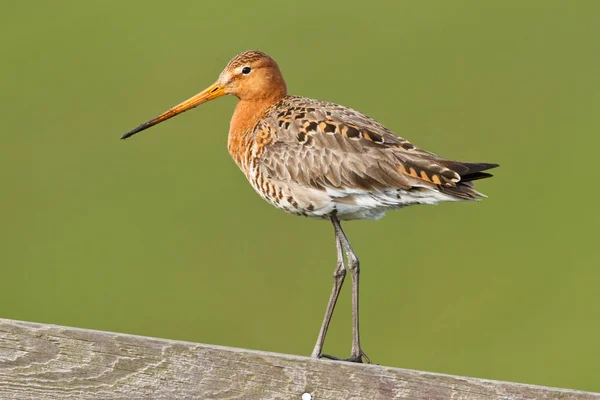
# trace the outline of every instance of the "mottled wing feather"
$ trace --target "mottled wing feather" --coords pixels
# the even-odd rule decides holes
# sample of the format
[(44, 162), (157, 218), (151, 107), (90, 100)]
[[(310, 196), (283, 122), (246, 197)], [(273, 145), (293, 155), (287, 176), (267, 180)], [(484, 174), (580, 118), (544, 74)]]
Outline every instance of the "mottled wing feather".
[(281, 138), (269, 146), (266, 146), (260, 162), (263, 169), (269, 178), (296, 183), (302, 186), (318, 189), (342, 189), (348, 191), (357, 190), (366, 191), (387, 188), (398, 188), (407, 189), (412, 186), (410, 178), (393, 170), (392, 166), (385, 160), (381, 153), (373, 150), (369, 151), (360, 150), (347, 139), (339, 135), (329, 135), (318, 133), (312, 133), (310, 142), (302, 144), (292, 137)]
[(469, 172), (469, 166), (480, 165), (480, 169), (471, 172), (477, 174), (493, 165), (460, 163), (444, 159), (432, 153), (419, 149), (403, 138), (399, 137), (376, 121), (354, 110), (335, 104), (298, 97), (288, 96), (269, 111), (267, 116), (261, 122), (257, 130), (269, 129), (277, 132), (277, 136), (272, 143), (264, 147), (260, 162), (262, 170), (271, 179), (286, 181), (317, 189), (332, 189), (370, 191), (393, 189), (407, 190), (417, 187), (438, 189), (449, 188), (448, 192), (454, 196), (473, 198), (473, 191), (460, 196), (461, 190), (452, 190), (461, 179), (459, 171)]

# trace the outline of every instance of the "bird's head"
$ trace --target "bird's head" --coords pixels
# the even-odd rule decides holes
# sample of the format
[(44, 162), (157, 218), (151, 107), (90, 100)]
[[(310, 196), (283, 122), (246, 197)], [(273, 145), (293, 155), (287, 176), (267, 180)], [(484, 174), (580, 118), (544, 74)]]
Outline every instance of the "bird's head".
[(227, 65), (220, 75), (216, 82), (201, 92), (132, 130), (120, 137), (124, 139), (166, 120), (209, 101), (228, 94), (236, 96), (241, 100), (250, 101), (262, 101), (269, 100), (276, 101), (286, 95), (287, 91), (285, 82), (276, 62), (265, 53), (258, 51), (246, 51), (235, 56)]

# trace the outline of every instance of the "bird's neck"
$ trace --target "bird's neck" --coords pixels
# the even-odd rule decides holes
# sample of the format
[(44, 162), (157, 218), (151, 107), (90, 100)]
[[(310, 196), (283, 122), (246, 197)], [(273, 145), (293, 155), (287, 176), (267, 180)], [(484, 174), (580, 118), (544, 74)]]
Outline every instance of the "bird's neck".
[(257, 99), (250, 100), (240, 99), (236, 107), (230, 123), (228, 142), (228, 149), (230, 154), (241, 169), (245, 170), (243, 162), (249, 158), (251, 149), (254, 128), (258, 122), (264, 115), (266, 111), (283, 97), (283, 96), (274, 96), (262, 99)]

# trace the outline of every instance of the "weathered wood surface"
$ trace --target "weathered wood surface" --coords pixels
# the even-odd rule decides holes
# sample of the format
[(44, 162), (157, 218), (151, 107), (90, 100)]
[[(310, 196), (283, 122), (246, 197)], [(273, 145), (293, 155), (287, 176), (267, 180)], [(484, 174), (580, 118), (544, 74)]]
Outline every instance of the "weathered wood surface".
[(302, 399), (303, 393), (310, 393), (313, 400), (336, 399), (511, 399), (600, 399), (599, 394), (439, 374), (371, 365), (361, 365), (295, 356), (104, 332), (0, 319), (0, 399), (243, 399)]

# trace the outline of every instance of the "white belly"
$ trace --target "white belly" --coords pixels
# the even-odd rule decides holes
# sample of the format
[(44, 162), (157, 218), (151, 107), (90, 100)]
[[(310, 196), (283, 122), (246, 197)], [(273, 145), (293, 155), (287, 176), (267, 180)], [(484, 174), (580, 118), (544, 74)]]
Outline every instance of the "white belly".
[(287, 212), (298, 215), (302, 215), (314, 218), (327, 218), (334, 214), (341, 220), (366, 219), (376, 220), (383, 217), (388, 210), (392, 210), (411, 205), (420, 204), (436, 204), (441, 202), (461, 200), (430, 188), (419, 188), (415, 190), (401, 190), (391, 189), (381, 192), (369, 192), (361, 190), (338, 190), (332, 189), (322, 190), (295, 186), (288, 183), (279, 182), (284, 188), (285, 196), (276, 203), (271, 200), (267, 199), (273, 205)]

